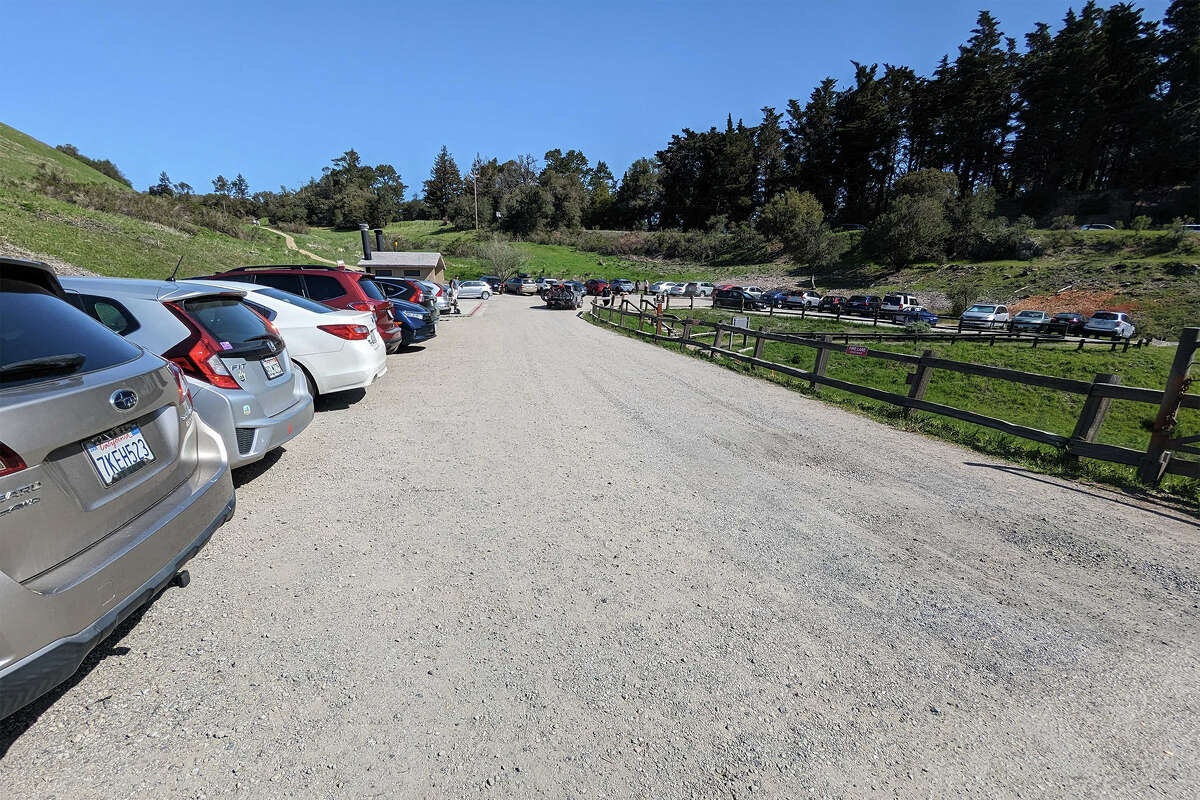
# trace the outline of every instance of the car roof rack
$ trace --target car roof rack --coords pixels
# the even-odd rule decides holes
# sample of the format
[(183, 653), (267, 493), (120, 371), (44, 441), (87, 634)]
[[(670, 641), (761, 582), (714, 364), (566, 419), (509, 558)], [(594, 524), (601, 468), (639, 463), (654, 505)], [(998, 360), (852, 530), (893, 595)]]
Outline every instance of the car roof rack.
[(308, 270), (341, 271), (345, 269), (334, 265), (289, 264), (276, 264), (274, 265), (258, 265), (237, 267), (227, 271), (230, 272), (243, 272), (265, 270), (276, 270), (280, 269), (295, 270)]

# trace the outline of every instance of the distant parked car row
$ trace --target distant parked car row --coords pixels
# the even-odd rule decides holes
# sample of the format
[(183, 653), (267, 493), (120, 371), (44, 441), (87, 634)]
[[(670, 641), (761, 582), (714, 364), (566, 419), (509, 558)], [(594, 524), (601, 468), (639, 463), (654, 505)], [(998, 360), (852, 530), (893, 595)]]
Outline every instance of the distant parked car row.
[(1126, 312), (1099, 310), (1089, 317), (1077, 312), (1064, 312), (1053, 314), (1038, 310), (1024, 310), (1012, 315), (1007, 306), (1000, 304), (976, 304), (963, 313), (961, 320), (962, 327), (979, 328), (1003, 328), (1015, 332), (1043, 332), (1067, 335), (1076, 334), (1087, 336), (1121, 338), (1128, 339), (1133, 337), (1136, 327)]
[(235, 511), (231, 469), (257, 461), (304, 431), (314, 417), (314, 395), (370, 387), (387, 372), (387, 353), (434, 336), (436, 309), (403, 299), (401, 295), (436, 304), (434, 290), (406, 279), (377, 278), (346, 268), (278, 265), (242, 268), (181, 281), (57, 277), (48, 265), (0, 257), (0, 610), (0, 719), (66, 680), (104, 637), (172, 581), (186, 585), (184, 566)]

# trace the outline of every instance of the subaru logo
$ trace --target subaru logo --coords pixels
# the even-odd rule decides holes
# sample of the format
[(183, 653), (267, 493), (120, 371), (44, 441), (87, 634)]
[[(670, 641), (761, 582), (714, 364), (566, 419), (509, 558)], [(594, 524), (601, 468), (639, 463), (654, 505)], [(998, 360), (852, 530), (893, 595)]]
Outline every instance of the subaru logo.
[(139, 399), (137, 393), (130, 389), (121, 389), (113, 393), (110, 397), (110, 402), (118, 411), (128, 411), (133, 409), (137, 404)]

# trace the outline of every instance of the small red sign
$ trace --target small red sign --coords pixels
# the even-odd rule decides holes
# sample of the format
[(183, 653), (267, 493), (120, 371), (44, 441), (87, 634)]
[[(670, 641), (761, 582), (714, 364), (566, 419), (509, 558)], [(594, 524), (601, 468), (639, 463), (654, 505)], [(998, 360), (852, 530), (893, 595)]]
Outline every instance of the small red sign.
[(868, 347), (859, 345), (850, 345), (845, 348), (845, 352), (850, 355), (863, 356), (867, 355), (868, 351)]

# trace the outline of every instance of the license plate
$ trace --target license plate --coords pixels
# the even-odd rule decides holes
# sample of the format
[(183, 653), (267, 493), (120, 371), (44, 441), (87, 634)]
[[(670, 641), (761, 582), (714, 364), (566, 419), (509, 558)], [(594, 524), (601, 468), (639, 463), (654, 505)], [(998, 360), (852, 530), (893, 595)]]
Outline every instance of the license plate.
[(276, 378), (282, 375), (284, 370), (279, 361), (278, 357), (269, 357), (262, 360), (262, 365), (268, 380)]
[(154, 460), (155, 456), (142, 435), (137, 424), (114, 429), (85, 442), (84, 446), (96, 469), (104, 486), (110, 486)]

